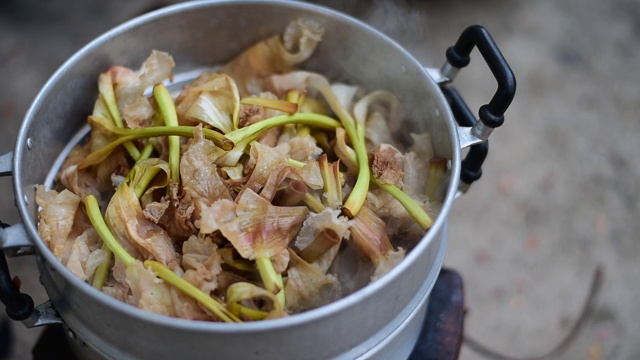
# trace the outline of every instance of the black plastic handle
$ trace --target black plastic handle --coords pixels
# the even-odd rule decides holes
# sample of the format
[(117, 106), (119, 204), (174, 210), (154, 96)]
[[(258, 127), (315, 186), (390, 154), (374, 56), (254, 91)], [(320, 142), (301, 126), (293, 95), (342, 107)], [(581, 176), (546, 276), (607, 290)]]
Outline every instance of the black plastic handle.
[[(0, 250), (0, 301), (5, 305), (7, 314), (9, 318), (19, 321), (27, 319), (32, 314), (34, 307), (34, 303), (31, 297), (27, 294), (21, 293), (11, 277), (5, 255), (3, 250)], [(0, 225), (4, 228), (8, 226), (0, 221)]]
[(20, 292), (16, 285), (11, 278), (5, 256), (4, 251), (0, 250), (0, 301), (5, 305), (7, 314), (11, 319), (19, 321), (27, 319), (33, 311), (34, 307), (34, 303), (32, 299), (29, 295)]
[[(463, 183), (470, 184), (479, 179), (482, 174), (482, 165), (488, 153), (489, 145), (488, 140), (481, 143), (471, 146), (465, 158), (461, 164), (461, 171), (460, 178)], [(448, 86), (442, 86), (441, 90), (449, 104), (454, 117), (460, 126), (470, 127), (474, 125), (477, 121), (471, 111), (455, 88)]]
[(460, 69), (466, 66), (470, 63), (470, 54), (474, 47), (477, 47), (491, 71), (498, 84), (496, 92), (488, 104), (481, 106), (479, 110), (479, 117), (485, 126), (492, 128), (500, 127), (504, 121), (504, 114), (511, 103), (515, 94), (516, 86), (516, 82), (514, 74), (491, 36), (485, 28), (479, 25), (474, 25), (465, 29), (457, 41), (455, 45), (447, 49), (446, 56), (448, 63), (455, 68)]
[[(447, 49), (446, 55), (448, 63), (455, 68), (460, 69), (470, 64), (470, 54), (474, 47), (477, 47), (495, 78), (498, 86), (496, 92), (488, 104), (481, 106), (479, 110), (479, 118), (485, 126), (492, 128), (500, 127), (504, 121), (504, 114), (511, 103), (515, 94), (516, 86), (515, 76), (491, 36), (485, 28), (479, 25), (474, 25), (465, 29), (454, 46)], [(482, 165), (488, 153), (489, 145), (487, 140), (481, 143), (471, 146), (467, 155), (462, 162), (460, 179), (464, 183), (469, 185), (480, 178), (482, 174)], [(452, 86), (442, 84), (441, 89), (450, 106), (454, 117), (460, 126), (471, 127), (476, 124), (477, 120), (458, 92)]]

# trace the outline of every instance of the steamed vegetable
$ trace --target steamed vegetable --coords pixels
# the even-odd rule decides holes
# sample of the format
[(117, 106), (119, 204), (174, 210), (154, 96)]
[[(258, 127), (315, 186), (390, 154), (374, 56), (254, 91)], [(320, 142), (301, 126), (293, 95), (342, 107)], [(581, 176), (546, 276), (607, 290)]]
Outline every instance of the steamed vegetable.
[(311, 56), (325, 31), (309, 20), (293, 21), (282, 36), (271, 37), (253, 46), (216, 71), (206, 70), (174, 96), (169, 89), (175, 64), (170, 54), (154, 50), (138, 72), (119, 65), (108, 68), (98, 79), (99, 96), (87, 121), (92, 129), (86, 143), (75, 146), (62, 166), (57, 179), (61, 192), (37, 186), (36, 201), (41, 206), (39, 232), (55, 256), (78, 277), (107, 294), (136, 307), (160, 314), (194, 320), (236, 322), (278, 318), (319, 307), (349, 294), (388, 273), (430, 228), (447, 170), (446, 159), (435, 159), (428, 134), (413, 134), (414, 144), (396, 141), (389, 124), (402, 122), (401, 100), (385, 89), (367, 93), (364, 87), (331, 82), (322, 75), (294, 68)]

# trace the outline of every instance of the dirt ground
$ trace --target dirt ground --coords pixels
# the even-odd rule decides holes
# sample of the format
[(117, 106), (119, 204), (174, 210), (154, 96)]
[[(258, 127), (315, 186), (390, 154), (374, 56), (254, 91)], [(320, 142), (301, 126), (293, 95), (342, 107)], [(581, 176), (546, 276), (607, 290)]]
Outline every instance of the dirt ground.
[[(487, 346), (514, 356), (538, 356), (558, 343), (574, 324), (585, 301), (594, 269), (600, 265), (604, 271), (603, 285), (592, 312), (577, 337), (557, 359), (640, 359), (640, 313), (637, 308), (640, 297), (640, 207), (637, 194), (640, 189), (640, 84), (640, 3), (636, 0), (442, 1), (319, 1), (356, 16), (391, 36), (428, 66), (441, 66), (445, 51), (467, 25), (483, 24), (492, 34), (516, 74), (518, 85), (515, 100), (506, 114), (505, 125), (491, 135), (491, 148), (481, 180), (456, 202), (450, 216), (446, 265), (460, 272), (465, 280), (467, 309), (466, 334)], [(35, 95), (56, 68), (83, 45), (108, 29), (165, 1), (65, 1), (48, 2), (5, 0), (0, 1), (0, 92), (0, 154), (12, 151), (21, 120)], [(496, 88), (487, 68), (474, 51), (470, 67), (462, 71), (454, 83), (474, 110), (487, 101)], [(10, 259), (11, 272), (23, 279), (23, 286), (39, 303), (47, 298), (38, 282), (33, 258)], [(10, 359), (27, 359), (40, 331), (14, 323), (13, 330), (16, 340)], [(0, 187), (4, 195), (0, 209), (0, 220), (10, 223), (20, 221), (13, 203), (11, 178), (1, 178)], [(468, 360), (484, 358), (464, 345), (460, 359)]]

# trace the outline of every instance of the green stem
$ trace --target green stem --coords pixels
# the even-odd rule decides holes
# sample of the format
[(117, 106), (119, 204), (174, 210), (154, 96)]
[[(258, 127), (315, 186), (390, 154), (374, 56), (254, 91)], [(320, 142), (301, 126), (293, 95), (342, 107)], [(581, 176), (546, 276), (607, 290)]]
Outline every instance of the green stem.
[(141, 153), (139, 159), (138, 157), (137, 161), (145, 160), (149, 158), (153, 152), (154, 151), (154, 147), (152, 143), (153, 142), (148, 141), (143, 149), (142, 153)]
[(191, 297), (210, 310), (222, 320), (227, 323), (236, 322), (241, 322), (241, 320), (231, 313), (222, 303), (206, 294), (173, 272), (162, 264), (152, 260), (146, 260), (144, 263), (145, 267), (149, 267), (162, 279)]
[(281, 305), (284, 306), (284, 288), (283, 281), (281, 275), (276, 272), (272, 262), (270, 258), (266, 256), (256, 258), (256, 263), (259, 273), (264, 284), (266, 289), (276, 294), (276, 296)]
[(234, 255), (234, 248), (219, 248), (216, 250), (222, 259), (224, 265), (227, 265), (235, 269), (242, 271), (249, 272), (254, 270), (253, 264), (249, 261), (242, 258), (237, 259)]
[[(113, 84), (111, 80), (111, 77), (108, 73), (100, 75), (105, 77), (106, 81), (99, 81), (99, 85), (103, 99), (115, 125), (119, 128), (125, 128), (119, 112), (113, 88)], [(140, 156), (140, 152), (136, 146), (130, 141), (123, 144), (127, 151), (136, 162)]]
[(395, 198), (407, 211), (410, 215), (424, 230), (428, 230), (433, 225), (433, 221), (430, 217), (418, 203), (412, 198), (396, 186), (392, 184), (385, 184), (381, 183), (372, 176), (372, 182)]
[[(107, 158), (109, 154), (119, 146), (128, 141), (146, 138), (166, 136), (172, 136), (193, 137), (195, 127), (191, 126), (179, 126), (167, 127), (162, 126), (158, 127), (151, 127), (135, 129), (111, 129), (113, 133), (121, 136), (121, 137), (100, 149), (90, 154), (83, 162), (79, 164), (79, 169), (87, 168), (89, 166), (97, 164), (101, 162)], [(234, 144), (222, 134), (209, 129), (202, 129), (204, 137), (212, 141), (224, 150), (229, 150), (233, 149)]]
[(230, 312), (239, 317), (256, 321), (258, 320), (262, 320), (268, 316), (268, 313), (263, 311), (249, 308), (241, 305), (237, 302), (233, 302), (228, 305), (228, 309), (229, 307)]
[(101, 290), (105, 283), (109, 273), (111, 266), (113, 254), (112, 252), (106, 244), (107, 243), (103, 243), (102, 249), (106, 255), (106, 260), (104, 261), (96, 268), (93, 279), (92, 284), (93, 287), (99, 290)]
[(288, 100), (271, 99), (256, 97), (252, 97), (250, 98), (245, 98), (240, 101), (241, 104), (250, 105), (257, 105), (266, 108), (281, 111), (290, 114), (296, 113), (298, 109), (298, 104), (294, 102), (286, 101)]
[(309, 209), (311, 211), (315, 213), (319, 213), (325, 209), (325, 207), (320, 201), (315, 198), (308, 191), (304, 196), (302, 201)]
[(336, 190), (336, 194), (339, 202), (342, 203), (343, 199), (343, 191), (342, 193), (343, 186), (343, 182), (341, 176), (340, 169), (340, 160), (339, 160), (333, 163), (333, 173), (335, 178)]
[(103, 241), (118, 259), (127, 266), (136, 260), (123, 248), (110, 231), (101, 214), (97, 199), (92, 195), (87, 195), (84, 199), (84, 203), (86, 208), (86, 212), (93, 226)]
[[(428, 230), (433, 225), (433, 221), (423, 208), (418, 205), (416, 201), (396, 186), (392, 184), (384, 184), (379, 182), (376, 178), (372, 176), (370, 178), (373, 183), (388, 193), (398, 201), (407, 211), (410, 215), (424, 230)], [(357, 159), (350, 157), (346, 159), (355, 163)], [(349, 152), (346, 152), (345, 156), (349, 156)]]
[(135, 194), (138, 199), (140, 199), (153, 179), (162, 169), (159, 167), (151, 167), (144, 173), (133, 189)]
[[(158, 107), (167, 127), (173, 127), (178, 126), (177, 114), (173, 100), (167, 88), (162, 84), (155, 85), (153, 91)], [(178, 136), (168, 136), (169, 156), (170, 178), (175, 183), (179, 183), (180, 176), (179, 173), (180, 149), (180, 140)]]
[(130, 142), (125, 142), (124, 145), (125, 148), (134, 161), (137, 161), (140, 157), (140, 152), (137, 148), (133, 143), (129, 141)]
[(311, 134), (311, 130), (310, 127), (303, 125), (301, 125), (297, 127), (296, 136), (299, 137), (303, 137), (307, 136)]
[(306, 164), (305, 163), (291, 158), (287, 158), (287, 164), (291, 166), (293, 166), (299, 168), (304, 168), (304, 167)]
[(308, 113), (297, 113), (293, 115), (281, 115), (266, 119), (245, 127), (226, 134), (226, 138), (237, 144), (244, 139), (251, 137), (265, 130), (276, 127), (288, 124), (302, 124), (315, 127), (331, 130), (341, 126), (340, 122), (327, 116), (323, 115)]
[(335, 181), (335, 176), (333, 173), (333, 168), (328, 162), (326, 154), (323, 154), (318, 160), (319, 167), (321, 176), (323, 180), (324, 186), (324, 191), (326, 195), (325, 199), (328, 206), (335, 209), (339, 208), (340, 205), (342, 205), (338, 198), (337, 185)]
[[(270, 315), (274, 315), (274, 312), (278, 312), (282, 315), (285, 315), (284, 310), (276, 296), (271, 292), (267, 290), (250, 283), (244, 282), (237, 282), (227, 287), (226, 298), (227, 308), (238, 317), (254, 320), (261, 320)], [(246, 301), (252, 301), (253, 299), (258, 300), (260, 304), (265, 300), (271, 300), (273, 309), (269, 312), (248, 307), (243, 305)], [(266, 304), (261, 304), (259, 308), (265, 308)]]
[[(227, 310), (224, 305), (204, 293), (174, 273), (162, 264), (152, 260), (146, 260), (143, 265), (151, 268), (159, 277), (195, 299), (218, 316), (222, 320), (226, 322), (240, 322), (241, 320), (236, 317)], [(103, 241), (114, 254), (121, 260), (126, 267), (135, 261), (135, 260), (117, 241), (108, 228), (102, 217), (97, 200), (93, 195), (89, 195), (84, 198), (84, 202), (89, 219)]]
[[(343, 210), (348, 217), (352, 218), (358, 213), (365, 201), (369, 186), (370, 180), (370, 171), (368, 161), (368, 157), (364, 141), (364, 136), (360, 139), (356, 123), (347, 110), (343, 108), (328, 84), (325, 79), (311, 79), (312, 86), (316, 87), (322, 94), (333, 111), (339, 118), (353, 145), (356, 155), (359, 170), (356, 182), (352, 190), (343, 206)], [(360, 126), (362, 134), (364, 135), (364, 126)]]
[(343, 211), (352, 219), (358, 213), (365, 201), (368, 191), (370, 179), (371, 179), (367, 153), (364, 139), (365, 129), (364, 124), (358, 124), (361, 125), (354, 129), (350, 127), (345, 129), (350, 138), (355, 150), (357, 162), (359, 170), (358, 177), (352, 191), (349, 195), (343, 207)]

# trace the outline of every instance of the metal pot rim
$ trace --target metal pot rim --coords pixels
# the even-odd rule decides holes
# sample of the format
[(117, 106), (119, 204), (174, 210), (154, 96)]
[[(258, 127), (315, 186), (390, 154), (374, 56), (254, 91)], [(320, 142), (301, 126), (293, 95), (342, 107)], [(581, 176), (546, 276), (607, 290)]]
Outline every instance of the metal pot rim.
[[(263, 1), (241, 0), (209, 1), (205, 0), (178, 4), (152, 12), (126, 22), (108, 31), (86, 45), (67, 60), (49, 79), (34, 100), (26, 114), (18, 135), (13, 160), (14, 173), (13, 178), (15, 195), (19, 212), (25, 224), (25, 228), (38, 250), (40, 257), (61, 274), (70, 284), (114, 309), (141, 320), (173, 328), (212, 332), (225, 332), (230, 333), (256, 330), (265, 331), (294, 326), (313, 321), (331, 314), (341, 312), (358, 304), (362, 298), (369, 297), (382, 290), (390, 283), (398, 280), (402, 273), (416, 261), (420, 261), (420, 257), (439, 232), (446, 224), (447, 217), (457, 192), (460, 173), (460, 142), (451, 111), (448, 106), (442, 106), (447, 111), (443, 115), (448, 130), (452, 153), (450, 179), (441, 209), (432, 227), (403, 261), (379, 280), (339, 300), (318, 308), (288, 317), (266, 321), (231, 324), (188, 320), (160, 315), (142, 310), (111, 297), (92, 287), (75, 276), (61, 264), (40, 238), (36, 224), (31, 221), (25, 198), (21, 176), (23, 152), (27, 146), (28, 126), (41, 103), (46, 99), (51, 88), (66, 71), (71, 68), (88, 53), (114, 36), (125, 33), (131, 29), (161, 17), (174, 16), (184, 11), (213, 6), (229, 6), (261, 4), (267, 3), (285, 7), (291, 7), (327, 15), (356, 26), (366, 32), (371, 32), (401, 53), (415, 66), (422, 69), (423, 76), (437, 89), (437, 85), (412, 55), (390, 38), (363, 22), (344, 14), (318, 5), (280, 0)], [(443, 104), (447, 103), (442, 93), (438, 90), (435, 94), (439, 103)], [(442, 266), (434, 262), (434, 266)]]

